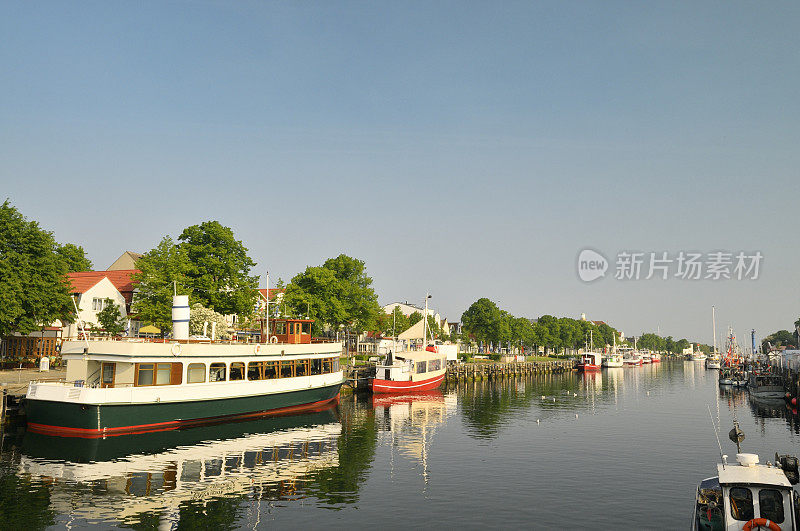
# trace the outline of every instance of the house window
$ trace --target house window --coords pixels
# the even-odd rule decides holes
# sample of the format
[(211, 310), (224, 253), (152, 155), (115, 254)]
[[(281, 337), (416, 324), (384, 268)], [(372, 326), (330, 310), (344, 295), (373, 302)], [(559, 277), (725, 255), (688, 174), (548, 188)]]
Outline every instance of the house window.
[(103, 310), (104, 299), (102, 298), (93, 298), (92, 305), (92, 310), (98, 312)]
[(245, 370), (245, 366), (243, 362), (232, 362), (230, 368), (230, 374), (229, 378), (231, 381), (240, 380), (244, 380)]
[(209, 382), (226, 381), (226, 367), (225, 363), (211, 363), (209, 367)]
[(204, 363), (194, 363), (188, 365), (187, 372), (187, 383), (204, 383), (206, 378), (205, 365)]

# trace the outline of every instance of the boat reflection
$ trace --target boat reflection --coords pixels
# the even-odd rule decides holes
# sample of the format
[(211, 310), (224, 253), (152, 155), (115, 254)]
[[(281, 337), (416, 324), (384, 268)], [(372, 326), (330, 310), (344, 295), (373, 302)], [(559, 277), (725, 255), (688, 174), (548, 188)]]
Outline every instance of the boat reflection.
[(90, 521), (128, 521), (143, 513), (158, 514), (168, 521), (176, 519), (187, 502), (206, 501), (223, 497), (286, 498), (298, 495), (298, 482), (319, 470), (338, 466), (339, 458), (337, 443), (342, 430), (336, 405), (312, 413), (166, 432), (88, 440), (53, 437), (31, 433), (24, 436), (19, 472), (51, 485), (51, 507), (59, 513)]
[(428, 476), (427, 461), (431, 438), (437, 426), (444, 424), (449, 414), (455, 410), (457, 399), (454, 393), (445, 395), (441, 390), (437, 389), (421, 393), (402, 395), (373, 395), (372, 403), (378, 428), (391, 443), (391, 449), (397, 449), (402, 456), (423, 464), (423, 477), (427, 482)]

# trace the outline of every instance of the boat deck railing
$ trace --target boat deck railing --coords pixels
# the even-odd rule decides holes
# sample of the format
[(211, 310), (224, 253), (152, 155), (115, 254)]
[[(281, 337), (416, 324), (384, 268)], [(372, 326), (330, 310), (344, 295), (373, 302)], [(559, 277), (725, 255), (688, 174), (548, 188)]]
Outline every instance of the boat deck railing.
[[(76, 338), (66, 338), (62, 341), (96, 342), (105, 341), (113, 341), (127, 343), (141, 343), (172, 344), (176, 343), (185, 344), (204, 344), (227, 345), (235, 345), (276, 344), (281, 345), (298, 343), (281, 342), (273, 343), (247, 340), (225, 339), (185, 339), (163, 338), (125, 337), (91, 336), (87, 338), (80, 337)], [(326, 338), (312, 338), (310, 342), (316, 344), (337, 342)]]

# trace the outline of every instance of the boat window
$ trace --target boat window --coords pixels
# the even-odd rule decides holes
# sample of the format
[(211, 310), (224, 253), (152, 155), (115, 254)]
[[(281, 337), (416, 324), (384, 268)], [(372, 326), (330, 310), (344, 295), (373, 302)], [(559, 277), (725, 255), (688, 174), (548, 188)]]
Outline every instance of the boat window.
[(193, 363), (188, 365), (187, 372), (187, 383), (204, 383), (206, 376), (205, 363)]
[(310, 360), (310, 375), (317, 375), (322, 374), (322, 360), (317, 358)]
[(154, 364), (150, 363), (151, 364), (139, 364), (138, 366), (136, 384), (138, 386), (146, 386), (153, 385), (154, 371)]
[(337, 372), (340, 370), (339, 363), (340, 365), (340, 360), (338, 357), (334, 357), (332, 361), (332, 367), (333, 371), (331, 372)]
[(264, 362), (251, 362), (248, 364), (247, 379), (250, 380), (260, 380), (264, 379)]
[(310, 335), (311, 333), (311, 323), (303, 323), (302, 326), (302, 333)]
[(209, 382), (226, 381), (226, 367), (225, 363), (211, 363), (209, 367)]
[(754, 518), (753, 498), (750, 489), (741, 487), (734, 487), (730, 489), (729, 499), (730, 497), (731, 512), (734, 519), (741, 521), (748, 521)]
[(437, 371), (441, 369), (441, 360), (437, 359), (433, 359), (435, 360), (430, 360), (428, 363), (428, 370), (431, 371)]
[(242, 362), (232, 362), (230, 366), (230, 372), (229, 379), (232, 381), (239, 380), (243, 380), (245, 376), (245, 364)]
[(760, 515), (762, 518), (766, 518), (778, 524), (782, 523), (784, 520), (784, 516), (783, 497), (780, 491), (773, 489), (761, 489), (759, 492), (759, 501)]
[(326, 358), (324, 359), (323, 360), (323, 373), (325, 374), (333, 372), (332, 369), (332, 358)]
[(296, 360), (295, 367), (295, 376), (307, 376), (309, 371), (308, 370), (308, 361), (310, 361), (306, 359), (304, 360)]
[(277, 371), (277, 362), (264, 362), (264, 379), (274, 379), (279, 377)]
[(289, 378), (294, 376), (294, 360), (285, 360), (281, 362), (280, 373), (280, 378)]
[(286, 322), (279, 322), (275, 323), (275, 329), (274, 333), (277, 334), (282, 335), (286, 334)]
[(156, 380), (155, 385), (169, 385), (171, 376), (171, 363), (158, 363), (156, 369)]
[(425, 361), (421, 361), (416, 363), (416, 373), (419, 373), (418, 374), (427, 372), (427, 362)]

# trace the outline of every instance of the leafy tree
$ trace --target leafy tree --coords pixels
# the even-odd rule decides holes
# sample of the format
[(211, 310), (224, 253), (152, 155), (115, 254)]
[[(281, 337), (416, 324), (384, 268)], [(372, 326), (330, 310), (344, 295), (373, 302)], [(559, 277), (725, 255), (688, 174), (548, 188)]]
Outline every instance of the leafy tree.
[(199, 303), (193, 303), (191, 309), (189, 328), (190, 334), (195, 335), (201, 335), (204, 331), (204, 323), (208, 322), (208, 328), (207, 333), (210, 338), (211, 332), (211, 323), (216, 323), (215, 333), (218, 338), (225, 339), (231, 338), (228, 332), (228, 326), (227, 322), (222, 314), (203, 306)]
[(133, 280), (138, 283), (138, 289), (132, 305), (132, 311), (137, 314), (140, 321), (153, 324), (165, 332), (172, 329), (171, 311), (173, 295), (176, 289), (178, 295), (190, 295), (191, 299), (196, 299), (192, 290), (188, 286), (188, 274), (190, 267), (185, 249), (176, 245), (169, 236), (165, 236), (157, 246), (138, 260), (137, 267), (141, 272), (133, 275)]
[(65, 276), (68, 270), (67, 262), (56, 251), (58, 246), (51, 232), (41, 229), (36, 222), (26, 220), (22, 214), (6, 200), (0, 207), (0, 337), (16, 332), (27, 334), (57, 320), (70, 321), (74, 318), (73, 303)]
[(68, 272), (72, 272), (89, 271), (93, 270), (92, 262), (86, 257), (85, 252), (82, 246), (79, 246), (69, 243), (61, 245), (57, 244), (55, 250), (62, 260), (67, 264)]
[(376, 326), (381, 310), (377, 302), (377, 296), (372, 287), (372, 279), (366, 275), (366, 270), (363, 261), (343, 255), (328, 260), (321, 266), (307, 267), (305, 271), (295, 276), (287, 286), (284, 298), (285, 305), (295, 315), (307, 315), (314, 320), (315, 333), (319, 333), (325, 325), (335, 328), (342, 326), (360, 331), (372, 329)]
[(249, 315), (253, 312), (256, 303), (258, 282), (258, 276), (250, 276), (250, 271), (256, 264), (247, 254), (247, 250), (242, 243), (234, 238), (233, 231), (216, 221), (209, 221), (196, 225), (185, 228), (179, 237), (181, 251), (185, 253), (188, 263), (185, 280), (194, 294), (194, 299), (205, 306), (225, 315), (235, 314), (241, 317)]
[(422, 313), (418, 311), (413, 311), (408, 317), (408, 319), (409, 327), (414, 325), (418, 322), (422, 320)]
[(97, 315), (98, 322), (103, 329), (111, 336), (119, 336), (125, 329), (126, 325), (125, 321), (122, 317), (119, 307), (112, 299), (106, 297), (103, 308)]
[(786, 347), (787, 348), (796, 348), (797, 344), (795, 340), (795, 336), (787, 330), (779, 330), (764, 338), (762, 342), (762, 352), (768, 352), (770, 344), (774, 348)]
[(481, 298), (476, 301), (463, 313), (461, 318), (462, 326), (466, 331), (474, 336), (477, 340), (488, 344), (489, 341), (497, 340), (499, 329), (499, 323), (503, 317), (501, 311), (496, 304), (487, 298)]

